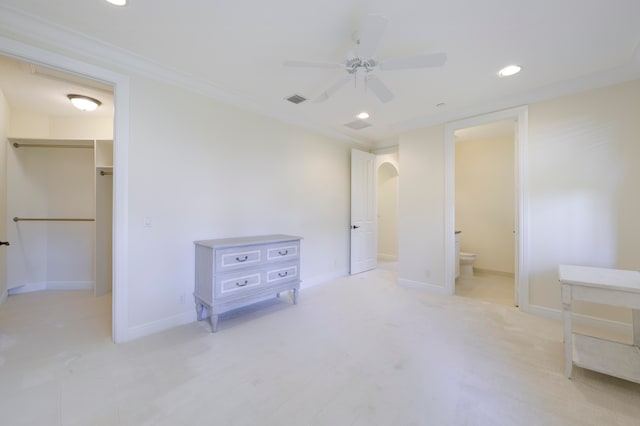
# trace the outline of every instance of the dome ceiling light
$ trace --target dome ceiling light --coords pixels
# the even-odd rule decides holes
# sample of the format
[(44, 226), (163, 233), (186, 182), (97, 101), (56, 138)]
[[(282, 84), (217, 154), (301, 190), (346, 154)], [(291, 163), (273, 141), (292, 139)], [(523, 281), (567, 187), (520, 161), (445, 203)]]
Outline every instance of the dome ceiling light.
[(87, 96), (75, 94), (66, 95), (73, 105), (80, 110), (85, 111), (93, 111), (101, 105), (101, 101)]

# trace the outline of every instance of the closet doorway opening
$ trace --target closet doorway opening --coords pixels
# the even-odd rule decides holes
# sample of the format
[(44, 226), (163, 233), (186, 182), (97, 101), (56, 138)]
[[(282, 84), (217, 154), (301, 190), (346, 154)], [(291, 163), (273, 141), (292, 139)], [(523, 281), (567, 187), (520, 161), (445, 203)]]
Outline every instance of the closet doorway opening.
[[(83, 325), (94, 327), (96, 332), (113, 338), (112, 310), (113, 193), (114, 87), (108, 84), (8, 56), (0, 56), (0, 89), (2, 93), (4, 114), (8, 117), (1, 132), (5, 160), (0, 164), (6, 177), (6, 189), (2, 201), (6, 208), (3, 220), (7, 237), (11, 244), (5, 252), (6, 271), (3, 291), (7, 298), (19, 297), (34, 304), (33, 309), (50, 306), (50, 320), (63, 325), (82, 317)], [(78, 94), (99, 100), (101, 104), (95, 111), (80, 111), (69, 102), (68, 94)]]

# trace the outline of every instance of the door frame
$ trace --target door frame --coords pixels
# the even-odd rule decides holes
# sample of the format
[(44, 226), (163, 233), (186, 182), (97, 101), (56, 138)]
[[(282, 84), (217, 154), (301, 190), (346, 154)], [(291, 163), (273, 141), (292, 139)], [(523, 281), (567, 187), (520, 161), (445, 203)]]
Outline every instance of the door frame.
[(515, 149), (515, 219), (515, 294), (516, 304), (522, 310), (527, 310), (529, 305), (529, 194), (527, 182), (528, 146), (528, 106), (522, 106), (464, 119), (445, 124), (445, 216), (444, 237), (445, 261), (445, 287), (447, 293), (453, 295), (455, 291), (455, 144), (454, 131), (461, 129), (486, 124), (493, 122), (512, 119), (515, 123), (514, 139)]
[(51, 68), (67, 73), (77, 75), (114, 86), (114, 139), (113, 210), (113, 271), (112, 316), (112, 340), (116, 343), (128, 341), (128, 192), (128, 160), (130, 104), (130, 81), (128, 76), (94, 65), (77, 60), (1, 36), (0, 37), (0, 55)]

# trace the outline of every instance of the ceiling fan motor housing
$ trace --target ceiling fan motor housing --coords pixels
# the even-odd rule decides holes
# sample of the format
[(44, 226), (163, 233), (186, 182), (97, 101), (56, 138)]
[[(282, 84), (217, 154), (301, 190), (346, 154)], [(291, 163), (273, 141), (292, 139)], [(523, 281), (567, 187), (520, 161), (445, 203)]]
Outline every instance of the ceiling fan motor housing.
[(373, 71), (377, 64), (376, 60), (372, 58), (368, 59), (363, 59), (356, 57), (346, 61), (345, 66), (346, 69), (349, 74), (353, 74), (365, 72), (366, 73)]

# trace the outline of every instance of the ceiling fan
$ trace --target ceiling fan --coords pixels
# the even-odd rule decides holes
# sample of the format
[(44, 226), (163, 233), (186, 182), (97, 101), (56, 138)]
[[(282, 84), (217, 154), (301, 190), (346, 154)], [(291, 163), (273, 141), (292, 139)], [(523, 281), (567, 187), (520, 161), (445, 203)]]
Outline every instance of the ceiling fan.
[(356, 43), (356, 51), (348, 53), (344, 62), (338, 63), (299, 61), (286, 61), (283, 65), (291, 67), (343, 69), (348, 73), (329, 87), (319, 96), (314, 101), (321, 102), (326, 100), (350, 81), (357, 81), (360, 77), (368, 89), (370, 89), (379, 100), (384, 103), (391, 101), (395, 96), (379, 78), (372, 73), (376, 70), (397, 70), (418, 68), (441, 67), (446, 61), (447, 57), (446, 53), (433, 53), (395, 59), (379, 60), (375, 56), (387, 24), (388, 20), (380, 15), (371, 14), (367, 16), (366, 20), (361, 30), (353, 35)]

